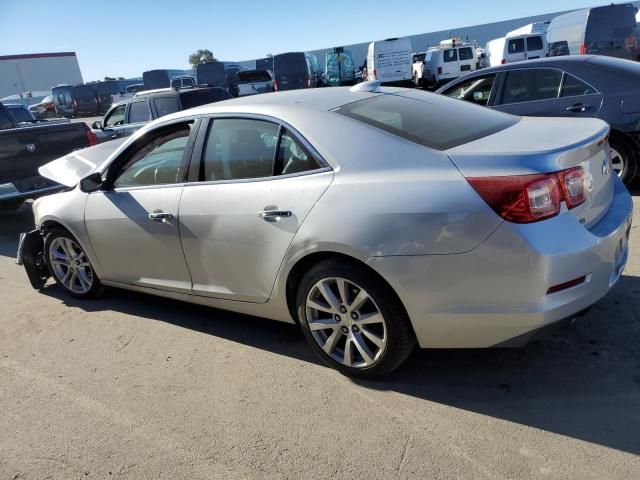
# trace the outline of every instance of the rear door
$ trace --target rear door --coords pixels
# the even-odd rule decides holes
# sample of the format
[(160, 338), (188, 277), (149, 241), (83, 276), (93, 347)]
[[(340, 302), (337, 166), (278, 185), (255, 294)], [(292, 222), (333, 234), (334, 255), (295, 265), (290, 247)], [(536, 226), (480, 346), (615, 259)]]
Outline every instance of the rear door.
[(505, 57), (508, 63), (523, 61), (527, 59), (526, 54), (526, 45), (525, 38), (521, 37), (515, 38), (507, 38), (506, 47), (506, 53)]
[(447, 48), (442, 51), (442, 74), (438, 76), (440, 76), (440, 81), (445, 81), (450, 80), (459, 76), (459, 69), (458, 52), (456, 48)]
[(531, 116), (567, 116), (594, 117), (599, 110), (602, 102), (602, 95), (593, 88), (581, 80), (558, 69), (537, 68), (529, 69), (511, 70), (506, 73), (501, 92), (497, 97), (494, 108), (512, 114)]
[(225, 299), (260, 303), (268, 301), (279, 269), (289, 245), (305, 218), (332, 181), (333, 173), (301, 137), (269, 119), (216, 117), (203, 129), (194, 152), (194, 158), (201, 158), (200, 168), (194, 168), (198, 182), (185, 185), (180, 204), (180, 227), (184, 252), (193, 280), (194, 294)]
[(538, 35), (526, 36), (526, 48), (527, 52), (526, 56), (527, 60), (530, 60), (539, 58), (543, 58), (547, 55), (546, 48), (546, 43), (542, 36)]
[(464, 46), (458, 48), (458, 55), (459, 71), (458, 76), (462, 75), (471, 71), (476, 71), (477, 55), (474, 50), (471, 46)]

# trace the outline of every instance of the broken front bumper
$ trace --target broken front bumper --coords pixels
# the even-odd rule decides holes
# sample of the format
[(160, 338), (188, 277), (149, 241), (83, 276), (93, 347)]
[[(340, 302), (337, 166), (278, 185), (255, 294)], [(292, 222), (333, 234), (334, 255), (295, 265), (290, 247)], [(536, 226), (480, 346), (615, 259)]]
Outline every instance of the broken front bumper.
[(46, 281), (50, 276), (49, 270), (44, 258), (44, 240), (42, 233), (38, 228), (27, 233), (21, 233), (19, 241), (16, 263), (24, 267), (30, 282), (33, 288), (39, 290), (45, 285)]

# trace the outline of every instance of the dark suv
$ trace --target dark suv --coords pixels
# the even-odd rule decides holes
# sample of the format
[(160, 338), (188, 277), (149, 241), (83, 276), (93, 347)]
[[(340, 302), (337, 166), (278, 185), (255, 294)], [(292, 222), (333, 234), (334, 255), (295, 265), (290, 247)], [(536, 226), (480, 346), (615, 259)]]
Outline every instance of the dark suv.
[(219, 87), (197, 87), (176, 90), (170, 88), (145, 91), (137, 93), (129, 100), (112, 106), (101, 121), (97, 121), (92, 124), (92, 128), (99, 142), (103, 142), (118, 138), (129, 136), (149, 122), (168, 114), (187, 109), (232, 98), (227, 90)]

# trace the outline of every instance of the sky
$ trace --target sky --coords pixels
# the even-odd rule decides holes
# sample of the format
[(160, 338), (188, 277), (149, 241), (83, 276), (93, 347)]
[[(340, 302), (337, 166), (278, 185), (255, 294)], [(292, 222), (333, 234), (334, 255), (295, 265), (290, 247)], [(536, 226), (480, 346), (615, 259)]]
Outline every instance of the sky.
[(85, 81), (102, 79), (106, 76), (136, 77), (146, 70), (157, 68), (189, 69), (188, 56), (199, 49), (210, 49), (218, 60), (247, 60), (287, 51), (303, 51), (480, 24), (597, 5), (586, 0), (538, 0), (534, 2), (469, 0), (441, 1), (417, 0), (387, 1), (234, 0), (227, 1), (103, 0), (0, 0), (0, 55), (70, 51), (76, 52)]

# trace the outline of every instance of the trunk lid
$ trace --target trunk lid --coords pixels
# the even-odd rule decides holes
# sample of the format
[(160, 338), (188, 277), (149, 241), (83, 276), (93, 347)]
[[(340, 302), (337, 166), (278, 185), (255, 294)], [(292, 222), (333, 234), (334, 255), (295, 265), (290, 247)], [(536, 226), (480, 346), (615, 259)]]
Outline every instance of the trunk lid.
[(603, 141), (609, 134), (609, 127), (605, 122), (595, 119), (576, 119), (523, 117), (518, 123), (511, 127), (494, 134), (445, 151), (465, 177), (513, 176), (556, 172), (578, 166), (583, 167), (586, 177), (587, 197), (586, 202), (569, 211), (588, 228), (594, 225), (606, 214), (612, 201), (614, 185), (610, 154), (608, 143)]
[(127, 138), (122, 138), (103, 143), (95, 146), (75, 151), (71, 153), (46, 164), (40, 167), (38, 171), (42, 176), (69, 187), (74, 187), (79, 181), (95, 171)]

